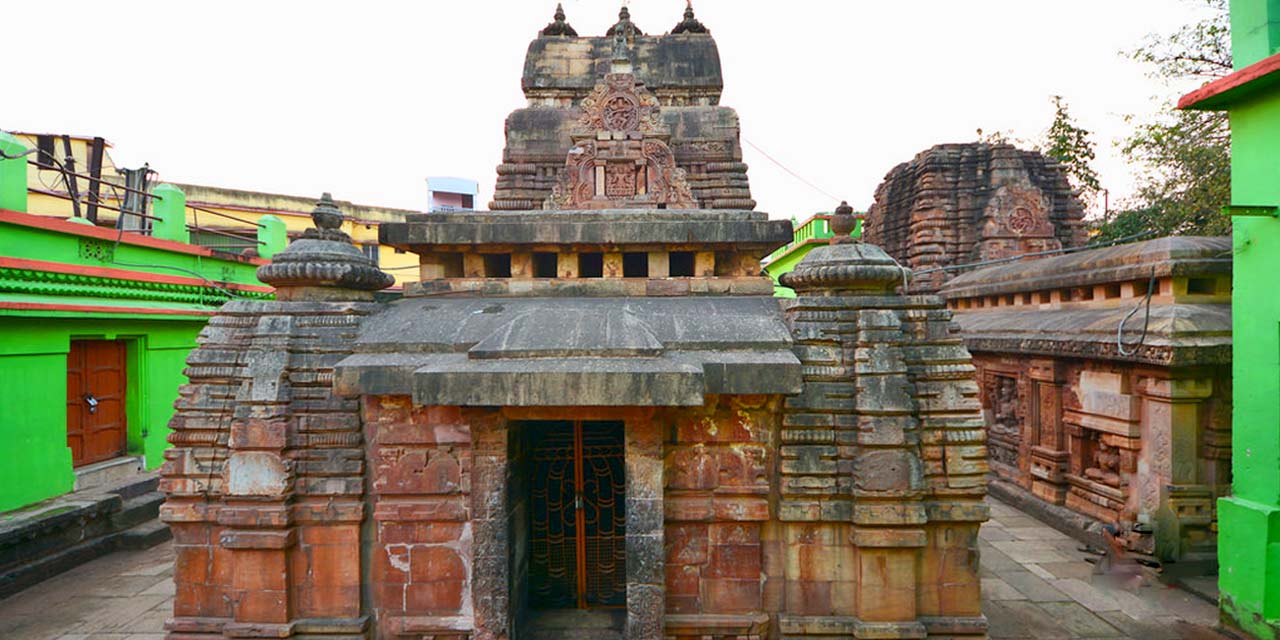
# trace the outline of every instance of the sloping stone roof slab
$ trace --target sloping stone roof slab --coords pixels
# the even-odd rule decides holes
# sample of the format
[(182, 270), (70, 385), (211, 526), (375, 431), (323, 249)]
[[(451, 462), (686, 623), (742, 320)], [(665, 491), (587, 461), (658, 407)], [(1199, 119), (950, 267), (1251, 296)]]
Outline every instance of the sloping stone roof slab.
[(340, 393), (354, 395), (413, 395), (416, 404), (450, 406), (699, 406), (708, 394), (793, 394), (801, 391), (801, 370), (777, 301), (771, 298), (724, 297), (720, 298), (591, 298), (579, 299), (495, 298), (405, 299), (365, 322), (356, 344), (356, 352), (337, 365), (335, 387)]

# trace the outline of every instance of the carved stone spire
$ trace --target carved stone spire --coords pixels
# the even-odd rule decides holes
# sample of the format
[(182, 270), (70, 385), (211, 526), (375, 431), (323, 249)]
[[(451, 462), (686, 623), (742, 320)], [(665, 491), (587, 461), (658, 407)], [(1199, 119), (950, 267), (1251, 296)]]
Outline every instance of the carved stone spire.
[(687, 6), (684, 15), (683, 21), (679, 23), (672, 29), (671, 34), (678, 34), (687, 33), (694, 34), (709, 34), (710, 32), (708, 28), (695, 18), (694, 11), (692, 7), (692, 0), (687, 0)]
[(371, 299), (371, 292), (385, 288), (394, 283), (394, 278), (382, 270), (353, 244), (352, 240), (341, 228), (344, 216), (327, 191), (316, 204), (311, 214), (315, 227), (305, 230), (303, 235), (274, 257), (272, 262), (259, 268), (257, 274), (258, 279), (277, 288), (277, 297), (282, 300), (318, 299), (323, 300), (354, 299)]
[(538, 33), (541, 36), (557, 36), (576, 37), (579, 35), (574, 28), (566, 22), (566, 16), (562, 4), (558, 3), (554, 16), (554, 20)]
[(642, 31), (637, 28), (631, 21), (628, 7), (624, 4), (621, 8), (619, 15), (619, 21), (609, 28), (605, 36), (612, 37), (619, 33), (623, 34), (629, 41), (635, 37), (644, 35)]

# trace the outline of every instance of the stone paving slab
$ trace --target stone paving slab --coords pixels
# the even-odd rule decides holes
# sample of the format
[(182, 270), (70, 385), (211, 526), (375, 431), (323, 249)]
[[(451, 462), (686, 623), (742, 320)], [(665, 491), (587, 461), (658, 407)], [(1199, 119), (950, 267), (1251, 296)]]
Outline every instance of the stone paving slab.
[[(1192, 594), (1131, 573), (1097, 574), (1080, 544), (1007, 505), (992, 499), (992, 520), (981, 529), (983, 609), (990, 621), (990, 637), (996, 640), (1074, 640), (1087, 638), (1133, 640), (1235, 640), (1240, 637), (1217, 630), (1217, 608)], [(0, 638), (7, 640), (163, 640), (163, 622), (171, 615), (173, 595), (171, 543), (143, 551), (120, 552), (95, 560), (0, 601)]]

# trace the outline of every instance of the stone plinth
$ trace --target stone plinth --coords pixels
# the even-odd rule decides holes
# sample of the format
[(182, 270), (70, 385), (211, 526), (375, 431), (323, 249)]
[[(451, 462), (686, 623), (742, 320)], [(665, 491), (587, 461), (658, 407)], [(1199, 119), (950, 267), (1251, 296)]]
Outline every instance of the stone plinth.
[(1066, 507), (1104, 524), (1113, 525), (1129, 549), (1165, 561), (1213, 563), (1216, 537), (1214, 501), (1229, 488), (1231, 399), (1230, 382), (1230, 244), (1227, 238), (1173, 237), (982, 269), (956, 278), (942, 292), (955, 312), (979, 371), (992, 467), (998, 476), (1047, 503)]

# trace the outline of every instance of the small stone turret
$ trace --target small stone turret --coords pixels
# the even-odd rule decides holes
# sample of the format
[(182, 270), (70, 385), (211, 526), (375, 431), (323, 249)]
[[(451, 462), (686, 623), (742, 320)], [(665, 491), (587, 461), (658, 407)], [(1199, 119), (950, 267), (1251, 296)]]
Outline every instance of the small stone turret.
[[(943, 303), (937, 296), (901, 294), (910, 273), (877, 246), (850, 240), (853, 211), (843, 202), (831, 221), (835, 236), (829, 245), (815, 248), (794, 270), (781, 276), (781, 283), (796, 290), (798, 296), (785, 310), (803, 372), (804, 392), (785, 400), (780, 437), (779, 519), (785, 524), (784, 541), (849, 540), (856, 549), (856, 564), (845, 578), (838, 571), (798, 578), (810, 583), (803, 593), (834, 593), (841, 587), (851, 588), (849, 602), (805, 603), (809, 614), (790, 617), (788, 631), (794, 636), (912, 638), (932, 636), (985, 638), (987, 623), (980, 610), (977, 533), (989, 512), (983, 500), (987, 467), (975, 369)], [(931, 596), (885, 597), (894, 592)]]
[(326, 192), (317, 203), (311, 215), (315, 226), (305, 231), (302, 237), (292, 243), (270, 263), (259, 268), (257, 274), (260, 280), (277, 288), (277, 297), (282, 300), (371, 300), (373, 291), (381, 290), (393, 284), (395, 278), (381, 270), (353, 244), (352, 239), (340, 229), (344, 218), (330, 194)]

